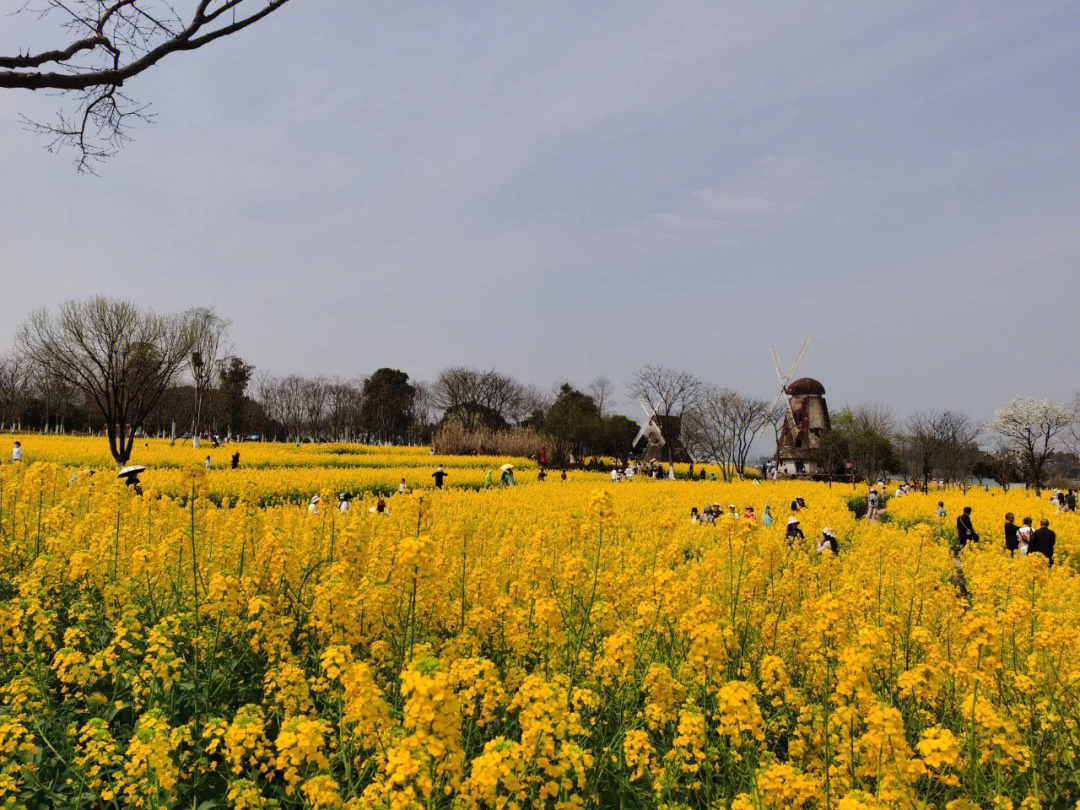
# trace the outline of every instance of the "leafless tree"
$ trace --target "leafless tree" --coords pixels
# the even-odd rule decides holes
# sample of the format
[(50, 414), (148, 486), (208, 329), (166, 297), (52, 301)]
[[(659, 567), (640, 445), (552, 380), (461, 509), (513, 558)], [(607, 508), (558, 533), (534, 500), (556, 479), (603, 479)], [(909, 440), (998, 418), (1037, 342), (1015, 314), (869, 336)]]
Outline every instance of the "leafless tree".
[(303, 436), (305, 423), (304, 392), (307, 381), (299, 375), (290, 375), (277, 382), (275, 399), (276, 398), (279, 420), (285, 428), (289, 438), (299, 444)]
[(78, 169), (83, 170), (114, 153), (128, 138), (127, 127), (132, 120), (148, 120), (146, 109), (121, 91), (129, 81), (173, 53), (192, 51), (247, 28), (285, 5), (289, 0), (189, 0), (179, 6), (174, 0), (29, 0), (19, 4), (15, 12), (38, 13), (45, 36), (59, 39), (55, 47), (34, 52), (18, 50), (13, 55), (0, 55), (0, 88), (55, 91), (74, 101), (67, 112), (62, 105), (53, 124), (25, 122), (29, 128), (49, 137), (50, 150), (68, 146), (76, 148)]
[(715, 464), (719, 467), (723, 481), (730, 480), (733, 470), (733, 438), (731, 426), (729, 390), (709, 387), (704, 390), (694, 408), (683, 416), (683, 439), (687, 447), (697, 460)]
[(444, 412), (444, 416), (459, 421), (468, 432), (482, 426), (499, 427), (519, 416), (524, 392), (523, 387), (515, 380), (494, 370), (483, 371), (461, 367), (453, 367), (442, 371), (432, 389), (432, 399), (435, 405)]
[(31, 393), (41, 404), (43, 410), (41, 427), (45, 431), (50, 430), (50, 425), (54, 425), (57, 431), (61, 429), (64, 419), (73, 412), (77, 396), (75, 390), (62, 379), (44, 370), (39, 370), (28, 375), (28, 386)]
[(512, 414), (514, 420), (519, 422), (537, 414), (543, 415), (555, 399), (552, 395), (546, 394), (535, 385), (525, 385), (521, 387), (519, 400)]
[(940, 477), (948, 483), (958, 483), (966, 488), (979, 457), (979, 451), (976, 440), (981, 429), (965, 415), (954, 411), (920, 412), (909, 417), (905, 432), (898, 440), (899, 454), (909, 475), (923, 480), (926, 487), (931, 476)]
[(705, 385), (693, 410), (684, 413), (683, 422), (684, 438), (691, 450), (698, 459), (719, 465), (725, 481), (730, 479), (732, 472), (743, 475), (751, 447), (755, 438), (769, 422), (769, 404), (763, 400), (748, 397), (730, 389)]
[(223, 360), (223, 351), (231, 321), (219, 317), (212, 308), (200, 307), (190, 310), (187, 314), (192, 330), (193, 347), (186, 364), (194, 384), (194, 418), (192, 427), (193, 447), (198, 448), (203, 426), (203, 408), (205, 397), (216, 379)]
[(628, 387), (628, 392), (633, 398), (643, 400), (649, 405), (658, 417), (662, 434), (676, 433), (676, 435), (662, 435), (670, 463), (674, 460), (674, 451), (679, 439), (677, 431), (683, 415), (691, 413), (700, 402), (705, 390), (703, 383), (696, 377), (688, 372), (676, 371), (659, 366), (647, 366), (637, 372)]
[(26, 372), (26, 367), (21, 358), (13, 354), (0, 357), (0, 429), (13, 428), (18, 420), (26, 400), (28, 392), (28, 376)]
[(433, 413), (436, 407), (433, 396), (431, 382), (420, 381), (413, 384), (416, 390), (413, 405), (413, 433), (410, 437), (410, 442), (419, 443), (426, 431), (433, 421)]
[(890, 439), (894, 437), (896, 432), (896, 418), (892, 410), (886, 405), (879, 403), (865, 403), (854, 407), (851, 411), (857, 423), (863, 430), (872, 432)]
[(84, 302), (66, 302), (53, 318), (45, 308), (33, 313), (19, 329), (17, 342), (32, 368), (57, 378), (87, 395), (104, 421), (111, 452), (118, 467), (129, 461), (136, 433), (163, 393), (180, 371), (193, 345), (190, 324), (184, 316), (160, 315), (138, 309), (133, 303), (96, 297)]
[(1007, 439), (999, 437), (995, 442), (993, 447), (986, 455), (989, 461), (994, 480), (1002, 487), (1003, 491), (1007, 492), (1011, 484), (1018, 479), (1020, 472), (1020, 465), (1018, 453), (1011, 445)]
[(313, 441), (322, 441), (324, 424), (329, 396), (329, 383), (323, 378), (305, 379), (302, 391), (302, 407), (308, 434)]
[(609, 378), (603, 376), (599, 376), (592, 381), (588, 387), (588, 392), (593, 398), (602, 417), (607, 414), (606, 408), (610, 406), (612, 398), (614, 394), (614, 385)]
[(254, 399), (258, 405), (265, 423), (261, 432), (265, 438), (270, 431), (271, 426), (276, 423), (283, 425), (284, 421), (279, 393), (278, 381), (273, 377), (264, 373), (259, 373), (254, 383)]
[(964, 414), (946, 410), (937, 415), (932, 423), (936, 444), (937, 452), (934, 466), (945, 481), (958, 483), (966, 489), (972, 477), (979, 453), (977, 441), (981, 428)]
[[(327, 387), (326, 427), (331, 438), (339, 441), (360, 440), (360, 415), (363, 402), (363, 381), (345, 381), (335, 379)], [(365, 441), (369, 437), (363, 437)]]

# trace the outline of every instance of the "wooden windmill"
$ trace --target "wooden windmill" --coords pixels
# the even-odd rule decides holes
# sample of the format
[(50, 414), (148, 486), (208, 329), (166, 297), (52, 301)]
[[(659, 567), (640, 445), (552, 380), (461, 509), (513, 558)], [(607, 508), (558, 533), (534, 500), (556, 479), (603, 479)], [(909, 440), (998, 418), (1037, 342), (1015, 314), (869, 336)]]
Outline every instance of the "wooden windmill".
[(769, 348), (780, 387), (770, 409), (770, 414), (782, 399), (784, 404), (783, 424), (778, 439), (776, 455), (777, 472), (788, 475), (812, 475), (820, 472), (817, 449), (821, 446), (821, 436), (831, 428), (825, 396), (825, 389), (819, 381), (806, 377), (793, 380), (810, 344), (811, 338), (807, 337), (786, 376), (774, 345)]

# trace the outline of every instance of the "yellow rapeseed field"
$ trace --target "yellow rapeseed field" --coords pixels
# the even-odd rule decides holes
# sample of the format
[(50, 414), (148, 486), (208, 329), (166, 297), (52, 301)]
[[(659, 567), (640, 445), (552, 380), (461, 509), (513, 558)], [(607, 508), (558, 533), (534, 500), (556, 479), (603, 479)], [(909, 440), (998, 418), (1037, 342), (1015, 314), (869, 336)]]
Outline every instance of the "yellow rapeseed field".
[[(238, 445), (200, 451), (152, 441), (132, 459), (149, 467), (140, 498), (118, 483), (100, 440), (24, 436), (27, 464), (0, 466), (0, 807), (286, 808), (978, 808), (1080, 807), (1080, 520), (1021, 490), (952, 490), (892, 499), (883, 521), (856, 520), (847, 506), (851, 485), (636, 480), (615, 485), (599, 473), (537, 481), (536, 468), (519, 459), (518, 487), (482, 489), (483, 474), (503, 459), (434, 458), (425, 450), (347, 446)], [(1059, 536), (1054, 568), (1041, 557), (1008, 557), (1000, 529), (1006, 511), (1050, 519)], [(772, 507), (774, 526), (726, 518), (713, 525), (691, 525), (689, 508), (713, 502)], [(969, 504), (982, 542), (953, 561), (954, 519)], [(788, 545), (783, 526), (793, 497), (803, 496), (805, 540)], [(840, 557), (818, 555), (813, 539), (828, 524), (840, 538)], [(384, 515), (371, 511), (376, 492), (392, 491), (403, 476), (414, 492), (389, 495)], [(458, 488), (431, 490), (431, 472), (439, 462)], [(360, 493), (348, 513), (337, 512), (334, 495), (343, 488)], [(241, 450), (241, 469), (226, 470), (233, 449)], [(304, 504), (316, 491), (324, 495), (316, 513)]]

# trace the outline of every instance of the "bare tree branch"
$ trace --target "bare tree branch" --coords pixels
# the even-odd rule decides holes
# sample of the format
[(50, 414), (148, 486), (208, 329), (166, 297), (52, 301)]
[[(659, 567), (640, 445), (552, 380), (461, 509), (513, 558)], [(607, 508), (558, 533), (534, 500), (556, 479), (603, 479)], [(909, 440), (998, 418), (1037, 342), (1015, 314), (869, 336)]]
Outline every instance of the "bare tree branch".
[(52, 151), (68, 145), (78, 152), (77, 169), (89, 170), (94, 162), (110, 157), (128, 138), (125, 129), (132, 119), (149, 121), (144, 108), (119, 92), (125, 82), (147, 70), (172, 53), (192, 51), (247, 28), (284, 6), (290, 0), (201, 0), (184, 16), (168, 0), (43, 0), (42, 18), (59, 15), (58, 27), (72, 39), (68, 44), (51, 50), (0, 55), (0, 88), (58, 91), (75, 99), (74, 112), (59, 111), (55, 125), (23, 120), (29, 130), (50, 137), (48, 148)]

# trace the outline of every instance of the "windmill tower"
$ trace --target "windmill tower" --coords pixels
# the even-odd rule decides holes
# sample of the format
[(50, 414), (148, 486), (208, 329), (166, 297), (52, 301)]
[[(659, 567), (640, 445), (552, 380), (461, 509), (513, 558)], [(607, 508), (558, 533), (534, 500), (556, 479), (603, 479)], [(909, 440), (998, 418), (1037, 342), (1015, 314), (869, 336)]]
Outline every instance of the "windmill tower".
[(631, 445), (635, 449), (644, 437), (649, 439), (642, 456), (644, 461), (665, 461), (667, 457), (665, 432), (674, 445), (671, 455), (674, 461), (679, 462), (694, 460), (679, 439), (682, 419), (678, 416), (661, 417), (646, 399), (642, 398), (638, 400), (647, 418)]
[(777, 472), (784, 475), (797, 476), (811, 476), (823, 472), (818, 459), (818, 450), (823, 436), (831, 427), (824, 387), (818, 380), (807, 377), (793, 379), (810, 343), (808, 336), (788, 373), (784, 375), (779, 357), (774, 346), (770, 346), (770, 351), (780, 387), (770, 411), (782, 400), (784, 404), (784, 418), (778, 441), (777, 452)]

